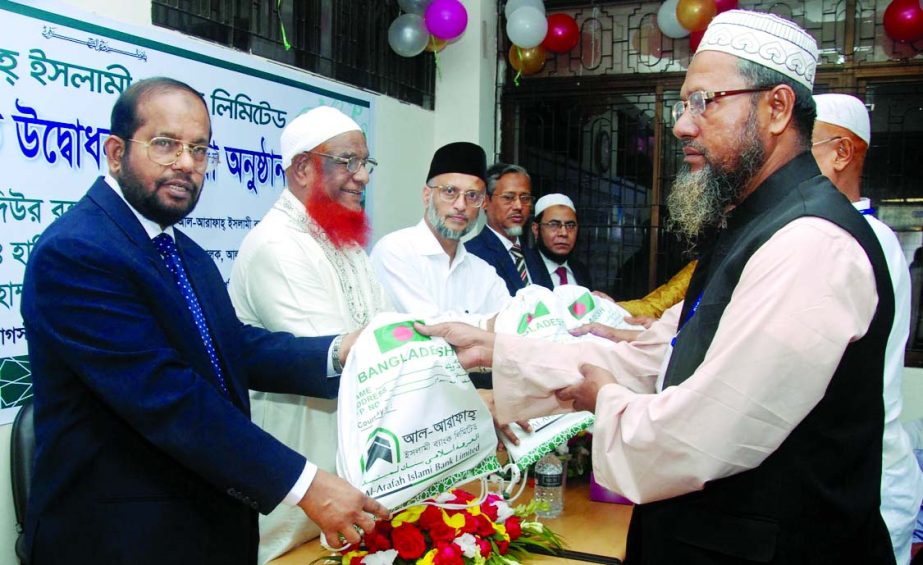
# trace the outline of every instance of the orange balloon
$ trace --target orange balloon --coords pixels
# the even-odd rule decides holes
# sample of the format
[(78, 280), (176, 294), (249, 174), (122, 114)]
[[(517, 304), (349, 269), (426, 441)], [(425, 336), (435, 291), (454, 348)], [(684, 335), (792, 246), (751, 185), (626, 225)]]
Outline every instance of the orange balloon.
[(676, 9), (677, 19), (683, 27), (691, 32), (704, 30), (717, 13), (717, 6), (715, 0), (679, 0)]
[(546, 49), (540, 45), (528, 49), (522, 48), (516, 45), (512, 45), (510, 49), (508, 58), (512, 67), (524, 76), (535, 74), (541, 70), (545, 62), (546, 56)]
[(436, 53), (441, 51), (449, 42), (446, 40), (439, 39), (434, 36), (430, 35), (430, 38), (426, 45), (425, 49), (427, 52)]

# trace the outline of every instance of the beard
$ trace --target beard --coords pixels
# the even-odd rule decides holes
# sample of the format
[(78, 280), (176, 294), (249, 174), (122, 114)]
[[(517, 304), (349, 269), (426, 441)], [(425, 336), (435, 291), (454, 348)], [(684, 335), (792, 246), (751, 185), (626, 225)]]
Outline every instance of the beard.
[(541, 237), (535, 238), (537, 248), (545, 257), (562, 266), (567, 260), (570, 254), (564, 255), (556, 253), (547, 247)]
[[(193, 211), (201, 194), (202, 184), (196, 184), (191, 175), (184, 173), (178, 173), (155, 180), (153, 191), (147, 192), (142, 182), (134, 172), (129, 165), (129, 154), (127, 150), (122, 157), (120, 174), (115, 177), (127, 202), (144, 217), (163, 227), (174, 225)], [(158, 199), (158, 193), (163, 183), (181, 181), (188, 184), (194, 192), (188, 204), (177, 206), (170, 206)]]
[(475, 223), (470, 221), (466, 227), (461, 230), (453, 230), (446, 225), (444, 218), (440, 217), (435, 205), (435, 194), (430, 199), (425, 212), (425, 216), (428, 224), (440, 235), (445, 238), (451, 240), (459, 240), (474, 229)]
[(743, 191), (765, 162), (765, 151), (759, 139), (755, 109), (751, 108), (745, 128), (736, 144), (742, 150), (734, 162), (727, 164), (716, 163), (706, 149), (692, 142), (687, 143), (701, 153), (706, 163), (700, 171), (691, 172), (687, 164), (678, 174), (666, 201), (670, 215), (668, 227), (690, 242), (694, 242), (711, 228), (724, 228), (730, 207), (737, 204)]
[(502, 229), (509, 237), (518, 237), (522, 235), (523, 231), (523, 226), (514, 226), (512, 227)]
[(364, 210), (353, 210), (344, 206), (330, 198), (326, 192), (322, 182), (323, 175), (315, 175), (315, 181), (306, 203), (306, 210), (311, 219), (321, 227), (328, 237), (335, 248), (340, 249), (351, 246), (365, 247), (368, 241), (370, 230), (367, 217)]

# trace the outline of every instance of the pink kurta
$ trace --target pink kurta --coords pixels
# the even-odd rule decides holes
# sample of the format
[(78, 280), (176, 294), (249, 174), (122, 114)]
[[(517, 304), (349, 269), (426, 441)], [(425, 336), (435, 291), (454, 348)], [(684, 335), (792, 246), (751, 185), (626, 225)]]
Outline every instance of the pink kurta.
[(706, 481), (736, 474), (760, 465), (820, 401), (847, 345), (866, 334), (878, 303), (872, 267), (860, 245), (846, 231), (822, 219), (806, 217), (796, 219), (772, 236), (747, 262), (702, 364), (686, 381), (655, 394), (656, 380), (677, 325), (678, 305), (632, 343), (607, 344), (590, 341), (573, 344), (557, 344), (498, 334), (493, 358), (494, 386), (498, 420), (506, 422), (572, 409), (554, 397), (554, 391), (580, 381), (579, 365), (587, 362), (611, 370), (619, 384), (606, 385), (598, 393), (593, 448), (594, 473), (598, 482), (641, 504), (702, 489)]

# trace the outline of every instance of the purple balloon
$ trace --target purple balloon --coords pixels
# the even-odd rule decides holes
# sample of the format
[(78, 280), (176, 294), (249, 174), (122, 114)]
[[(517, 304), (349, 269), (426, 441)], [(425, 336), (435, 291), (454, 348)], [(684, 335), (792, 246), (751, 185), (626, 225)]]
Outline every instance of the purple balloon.
[(467, 25), (467, 11), (459, 0), (432, 0), (425, 12), (425, 23), (429, 33), (439, 39), (446, 40), (453, 40), (463, 33)]

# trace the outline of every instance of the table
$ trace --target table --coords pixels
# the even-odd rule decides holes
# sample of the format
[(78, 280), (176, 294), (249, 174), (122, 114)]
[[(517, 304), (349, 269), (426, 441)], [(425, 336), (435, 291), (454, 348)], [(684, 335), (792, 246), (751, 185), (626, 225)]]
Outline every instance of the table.
[[(559, 518), (541, 520), (565, 539), (567, 555), (554, 557), (537, 555), (528, 563), (539, 565), (559, 565), (563, 563), (585, 563), (589, 561), (601, 563), (617, 563), (624, 557), (627, 531), (632, 507), (619, 504), (596, 502), (589, 500), (589, 483), (585, 480), (570, 480), (565, 491), (564, 511)], [(306, 565), (323, 554), (318, 540), (313, 540), (270, 562), (271, 565)], [(528, 488), (514, 504), (527, 502), (532, 497), (532, 487)]]

